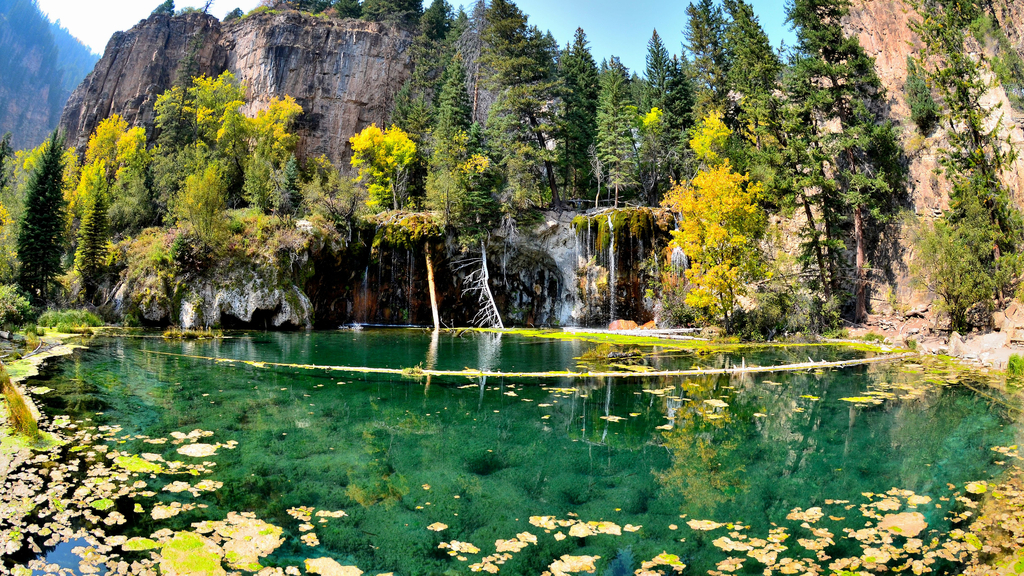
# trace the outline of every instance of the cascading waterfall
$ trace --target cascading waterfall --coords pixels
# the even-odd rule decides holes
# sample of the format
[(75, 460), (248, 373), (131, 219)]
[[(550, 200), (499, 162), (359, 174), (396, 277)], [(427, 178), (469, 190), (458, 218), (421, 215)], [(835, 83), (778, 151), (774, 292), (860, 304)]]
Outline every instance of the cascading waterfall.
[(609, 213), (608, 218), (609, 234), (610, 238), (609, 247), (609, 279), (608, 283), (609, 287), (610, 313), (610, 323), (616, 320), (616, 264), (615, 236), (612, 215)]
[[(672, 249), (671, 258), (672, 266), (677, 269), (686, 270), (689, 268), (689, 261), (688, 257), (682, 249), (675, 245)], [(677, 231), (681, 229), (678, 219), (673, 213), (673, 217), (675, 222), (675, 230)]]

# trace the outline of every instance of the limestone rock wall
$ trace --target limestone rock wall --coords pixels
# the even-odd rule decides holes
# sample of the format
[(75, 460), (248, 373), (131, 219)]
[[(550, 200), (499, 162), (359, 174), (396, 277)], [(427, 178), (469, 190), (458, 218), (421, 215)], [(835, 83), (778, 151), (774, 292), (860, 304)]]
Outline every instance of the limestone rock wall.
[(193, 59), (200, 74), (217, 75), (228, 69), (247, 87), (248, 104), (245, 112), (253, 114), (266, 107), (273, 97), (293, 96), (305, 111), (299, 121), (299, 153), (306, 156), (325, 154), (337, 163), (347, 158), (349, 137), (371, 123), (385, 123), (395, 94), (412, 72), (410, 52), (412, 34), (387, 25), (353, 20), (326, 20), (287, 10), (275, 14), (267, 13), (224, 23), (209, 15), (153, 16), (128, 31), (114, 34), (96, 68), (70, 98), (60, 121), (71, 142), (83, 149), (98, 123), (113, 114), (119, 114), (134, 126), (154, 126), (156, 98), (172, 86), (185, 59)]

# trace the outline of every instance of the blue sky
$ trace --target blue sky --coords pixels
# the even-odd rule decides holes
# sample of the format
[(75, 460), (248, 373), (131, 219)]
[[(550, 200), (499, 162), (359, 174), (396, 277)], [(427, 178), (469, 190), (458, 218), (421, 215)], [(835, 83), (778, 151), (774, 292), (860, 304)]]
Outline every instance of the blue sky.
[[(543, 29), (551, 31), (560, 44), (564, 45), (571, 40), (577, 27), (582, 27), (588, 35), (595, 57), (599, 61), (611, 55), (619, 56), (625, 65), (641, 73), (644, 67), (647, 43), (653, 30), (657, 29), (671, 52), (680, 53), (683, 39), (682, 31), (686, 24), (685, 9), (689, 2), (678, 0), (518, 0), (517, 4), (531, 17), (531, 22)], [(53, 20), (61, 20), (62, 24), (89, 46), (95, 52), (101, 54), (109, 38), (115, 31), (129, 29), (150, 13), (161, 0), (38, 0), (40, 7)], [(793, 44), (793, 35), (785, 21), (785, 10), (782, 0), (751, 0), (756, 11), (773, 44), (777, 46), (784, 40), (788, 44)], [(235, 6), (248, 10), (256, 6), (259, 0), (215, 0), (211, 12), (221, 17)], [(201, 3), (198, 0), (177, 0), (178, 7)]]

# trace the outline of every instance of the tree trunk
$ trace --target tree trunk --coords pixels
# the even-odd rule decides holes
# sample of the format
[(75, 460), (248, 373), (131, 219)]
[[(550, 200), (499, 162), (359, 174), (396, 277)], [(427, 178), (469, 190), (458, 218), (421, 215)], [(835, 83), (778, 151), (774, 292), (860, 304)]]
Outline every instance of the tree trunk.
[(865, 265), (866, 263), (865, 252), (862, 207), (858, 205), (854, 209), (854, 223), (856, 247), (856, 305), (854, 321), (857, 323), (862, 323), (866, 316), (867, 297), (866, 293), (867, 287)]
[(427, 270), (429, 292), (431, 302), (434, 330), (439, 332), (440, 326), (438, 304), (436, 290), (431, 248), (428, 243), (425, 247)]
[[(561, 208), (562, 204), (555, 174), (551, 160), (544, 160), (545, 169), (552, 195), (552, 208)], [(529, 117), (530, 124), (537, 138), (539, 144), (542, 150), (547, 150), (547, 146), (546, 139), (540, 129), (536, 118), (531, 114)]]
[(801, 192), (801, 199), (804, 206), (805, 214), (809, 225), (814, 232), (814, 249), (819, 268), (819, 274), (821, 283), (824, 290), (826, 299), (831, 299), (831, 289), (830, 284), (826, 279), (826, 271), (824, 259), (813, 214), (805, 193)]
[(614, 208), (618, 210), (619, 204), (619, 186), (617, 183), (615, 187), (615, 191)]

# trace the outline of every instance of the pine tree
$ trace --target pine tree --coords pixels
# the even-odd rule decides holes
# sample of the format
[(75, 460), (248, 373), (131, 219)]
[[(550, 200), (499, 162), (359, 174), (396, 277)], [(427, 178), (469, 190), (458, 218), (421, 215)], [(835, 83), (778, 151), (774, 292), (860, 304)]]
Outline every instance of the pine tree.
[(469, 129), (472, 122), (472, 108), (466, 88), (466, 78), (461, 55), (457, 55), (445, 69), (441, 81), (441, 91), (437, 98), (435, 109), (435, 133), (447, 136)]
[(935, 129), (940, 118), (940, 109), (933, 96), (927, 81), (922, 75), (922, 71), (912, 56), (907, 56), (907, 63), (908, 73), (905, 85), (905, 91), (908, 104), (911, 110), (911, 118), (917, 126), (922, 135), (929, 136)]
[(358, 0), (336, 0), (333, 7), (339, 17), (344, 18), (360, 18), (362, 15), (362, 7)]
[(82, 276), (88, 286), (93, 286), (106, 262), (108, 251), (107, 247), (109, 230), (108, 221), (108, 184), (104, 174), (105, 164), (102, 160), (87, 167), (83, 172), (80, 188), (86, 190), (85, 209), (78, 232), (78, 245), (75, 257), (75, 267)]
[(502, 92), (491, 111), (490, 127), (503, 132), (506, 139), (519, 142), (519, 158), (509, 159), (516, 165), (513, 170), (518, 171), (537, 161), (542, 162), (554, 208), (562, 205), (554, 168), (553, 156), (548, 149), (548, 135), (554, 131), (554, 108), (550, 105), (560, 88), (555, 67), (557, 48), (549, 34), (544, 34), (535, 26), (529, 25), (525, 14), (510, 0), (494, 0), (486, 12), (487, 26), (483, 32), (484, 50), (480, 61), (487, 70), (487, 81), (491, 87)]
[(241, 9), (237, 7), (231, 11), (224, 17), (223, 21), (227, 22), (243, 17), (245, 13)]
[(422, 0), (365, 0), (362, 4), (362, 19), (379, 22), (384, 21), (393, 21), (415, 23), (422, 13)]
[(703, 117), (713, 110), (728, 111), (728, 65), (724, 42), (725, 21), (721, 8), (715, 5), (713, 0), (698, 0), (697, 4), (690, 3), (686, 11), (689, 19), (684, 34), (687, 49), (692, 57), (691, 73), (695, 87), (695, 112), (698, 117)]
[[(804, 138), (793, 141), (805, 149), (803, 162), (788, 167), (802, 169), (800, 195), (808, 217), (806, 237), (818, 263), (820, 280), (827, 297), (839, 291), (845, 244), (842, 240), (842, 230), (852, 219), (855, 245), (855, 320), (860, 321), (866, 313), (867, 295), (865, 218), (870, 216), (881, 222), (893, 214), (895, 196), (902, 175), (895, 129), (875, 113), (884, 95), (872, 58), (868, 57), (856, 36), (846, 36), (841, 20), (849, 13), (849, 0), (796, 0), (790, 5), (789, 18), (797, 29), (798, 45), (791, 73), (787, 77), (788, 102), (793, 108), (796, 129), (806, 131)], [(819, 231), (812, 218), (811, 203), (816, 204), (824, 229)]]
[(774, 113), (775, 103), (774, 94), (779, 85), (783, 68), (781, 60), (772, 48), (768, 37), (760, 25), (751, 5), (741, 0), (725, 0), (725, 6), (730, 18), (725, 31), (725, 47), (730, 64), (728, 76), (729, 90), (738, 94), (740, 99), (736, 125), (745, 139), (760, 144), (762, 126), (769, 122)]
[(61, 272), (61, 258), (63, 251), (64, 217), (66, 207), (63, 193), (64, 171), (63, 151), (64, 139), (55, 131), (49, 139), (39, 164), (30, 177), (26, 190), (24, 211), (17, 241), (18, 253), (21, 265), (19, 282), (22, 288), (34, 298), (45, 300), (49, 294), (49, 289), (54, 279)]
[(574, 41), (565, 51), (560, 61), (561, 73), (564, 82), (563, 113), (560, 124), (560, 132), (562, 141), (560, 163), (568, 196), (579, 198), (590, 191), (595, 178), (591, 175), (589, 153), (596, 140), (597, 128), (596, 118), (600, 88), (600, 74), (589, 48), (586, 36), (582, 29), (577, 29)]
[(669, 96), (670, 84), (674, 70), (673, 61), (658, 32), (654, 30), (652, 37), (648, 43), (648, 53), (646, 57), (646, 78), (647, 92), (646, 97), (642, 102), (644, 109), (649, 110), (656, 107), (664, 110)]
[(602, 72), (601, 81), (602, 86), (598, 116), (598, 152), (607, 171), (608, 185), (615, 190), (614, 206), (618, 208), (621, 190), (635, 184), (633, 155), (635, 151), (632, 132), (636, 115), (636, 108), (630, 104), (626, 73), (625, 69), (614, 56)]
[(12, 137), (12, 133), (8, 132), (0, 139), (0, 193), (6, 188), (10, 182), (11, 175), (8, 169), (8, 163), (14, 158), (14, 151), (11, 145)]
[[(926, 46), (918, 62), (928, 82), (937, 92), (944, 106), (941, 120), (947, 127), (947, 143), (940, 158), (945, 174), (953, 186), (950, 196), (950, 212), (944, 216), (955, 227), (988, 229), (964, 231), (967, 237), (985, 238), (983, 247), (993, 254), (986, 264), (995, 282), (998, 298), (1002, 301), (1004, 289), (1014, 276), (1019, 276), (1015, 262), (1022, 234), (1022, 218), (1002, 178), (1018, 158), (1019, 152), (1012, 142), (1005, 124), (1003, 111), (986, 107), (982, 101), (991, 88), (991, 81), (986, 77), (991, 65), (984, 53), (975, 54), (965, 48), (967, 31), (980, 14), (978, 7), (966, 0), (944, 2), (914, 3), (923, 20), (911, 25)], [(977, 217), (978, 212), (984, 213), (984, 218)]]
[(433, 0), (430, 6), (423, 14), (420, 20), (421, 32), (429, 39), (435, 41), (442, 41), (446, 38), (451, 28), (453, 16), (453, 10), (451, 5), (445, 0)]
[(173, 0), (166, 0), (156, 8), (152, 13), (152, 15), (168, 15), (173, 16), (175, 12), (175, 4)]

